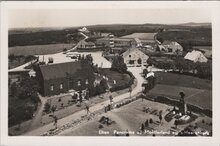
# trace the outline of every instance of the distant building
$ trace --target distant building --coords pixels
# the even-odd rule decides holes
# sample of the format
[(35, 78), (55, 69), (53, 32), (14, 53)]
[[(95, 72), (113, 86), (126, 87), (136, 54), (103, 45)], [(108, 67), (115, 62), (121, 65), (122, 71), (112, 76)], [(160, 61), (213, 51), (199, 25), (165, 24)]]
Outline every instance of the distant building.
[(175, 54), (182, 55), (183, 49), (183, 47), (178, 43), (174, 41), (164, 41), (161, 45), (157, 45), (156, 51), (157, 50), (159, 50), (165, 53), (170, 54)]
[(85, 40), (81, 40), (79, 43), (77, 48), (79, 49), (86, 48), (96, 48), (96, 47), (95, 43), (91, 42), (86, 42)]
[(131, 43), (133, 39), (128, 39), (116, 38), (104, 37), (106, 38), (101, 38), (96, 40), (96, 44), (99, 45), (101, 45), (107, 47), (131, 47)]
[(124, 57), (124, 62), (126, 63), (128, 67), (131, 66), (138, 66), (147, 65), (147, 61), (149, 57), (150, 56), (148, 56), (142, 52), (142, 51), (135, 47), (135, 48), (128, 49), (127, 51), (122, 54), (123, 59)]
[(212, 46), (194, 46), (192, 47), (194, 51), (195, 50), (202, 52), (206, 58), (211, 59), (212, 59)]
[(166, 48), (162, 45), (157, 45), (156, 47), (156, 51), (163, 52), (167, 52)]
[(85, 61), (78, 61), (76, 62), (69, 62), (57, 64), (45, 65), (41, 65), (39, 68), (39, 72), (37, 76), (40, 82), (41, 86), (41, 93), (45, 96), (55, 95), (58, 94), (62, 93), (67, 92), (72, 89), (78, 91), (87, 87), (86, 83), (93, 83), (95, 79), (92, 67), (90, 64)]
[(204, 55), (202, 52), (193, 50), (192, 52), (188, 52), (184, 58), (185, 59), (195, 62), (207, 62), (208, 60)]
[(140, 39), (136, 38), (135, 37), (134, 41), (135, 39), (136, 47), (142, 47), (142, 44)]

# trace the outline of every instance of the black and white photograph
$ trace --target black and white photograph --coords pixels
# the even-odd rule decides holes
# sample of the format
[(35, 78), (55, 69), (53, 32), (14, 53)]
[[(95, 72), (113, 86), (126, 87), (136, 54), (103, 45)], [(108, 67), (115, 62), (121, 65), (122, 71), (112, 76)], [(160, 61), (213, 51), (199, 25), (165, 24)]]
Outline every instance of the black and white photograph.
[(7, 67), (4, 86), (7, 91), (6, 101), (7, 105), (6, 116), (7, 128), (7, 137), (26, 137), (33, 136), (42, 137), (55, 136), (70, 137), (80, 136), (85, 137), (89, 136), (96, 137), (178, 137), (213, 137), (213, 131), (217, 130), (212, 126), (217, 124), (213, 119), (214, 108), (213, 103), (214, 98), (213, 87), (213, 64), (214, 60), (213, 53), (213, 30), (216, 25), (211, 7), (207, 8), (203, 5), (199, 7), (172, 7), (168, 8), (143, 6), (123, 6), (124, 3), (111, 2), (109, 7), (104, 1), (102, 7), (95, 6), (94, 2), (89, 4), (77, 1), (75, 7), (64, 7), (57, 5), (51, 5), (48, 1), (48, 7), (20, 8), (15, 6), (7, 9), (7, 34), (6, 41), (9, 49), (4, 48)]

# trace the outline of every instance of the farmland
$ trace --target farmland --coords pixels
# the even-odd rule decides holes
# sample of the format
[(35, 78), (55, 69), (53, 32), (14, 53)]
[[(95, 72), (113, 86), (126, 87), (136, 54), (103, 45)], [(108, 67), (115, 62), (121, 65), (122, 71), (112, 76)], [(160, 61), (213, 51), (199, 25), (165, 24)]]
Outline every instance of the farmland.
[(47, 45), (39, 45), (23, 46), (9, 47), (9, 56), (10, 54), (19, 55), (41, 55), (52, 54), (60, 52), (62, 52), (64, 48), (69, 49), (73, 48), (74, 44), (49, 44)]
[(128, 35), (120, 37), (122, 38), (138, 38), (142, 40), (153, 40), (154, 39), (154, 35), (157, 33), (135, 33)]
[(204, 89), (211, 90), (212, 88), (212, 81), (204, 79), (199, 79), (201, 78), (186, 75), (171, 73), (160, 72), (156, 72), (155, 77), (156, 75), (156, 84), (161, 84), (177, 86), (192, 88), (200, 89)]
[(156, 75), (156, 85), (148, 94), (152, 96), (151, 97), (161, 96), (166, 97), (173, 99), (178, 100), (180, 99), (179, 92), (184, 92), (186, 96), (185, 98), (187, 103), (198, 106), (203, 108), (212, 110), (212, 81), (204, 79), (201, 79), (196, 77), (179, 74), (169, 73), (160, 72), (156, 72), (155, 77)]
[(191, 88), (184, 87), (178, 86), (163, 85), (157, 84), (149, 93), (149, 95), (154, 96), (160, 96), (167, 97), (171, 99), (178, 100), (180, 99), (179, 92), (184, 92), (186, 96), (185, 98), (187, 103), (200, 107), (207, 109), (213, 110), (212, 109), (212, 91), (210, 90), (201, 89)]

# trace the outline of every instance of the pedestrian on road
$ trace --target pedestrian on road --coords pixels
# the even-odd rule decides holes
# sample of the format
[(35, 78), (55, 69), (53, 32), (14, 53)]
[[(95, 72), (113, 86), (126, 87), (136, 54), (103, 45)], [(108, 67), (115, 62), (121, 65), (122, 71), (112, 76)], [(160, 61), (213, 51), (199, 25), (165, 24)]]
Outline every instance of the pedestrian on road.
[(113, 101), (113, 98), (111, 94), (109, 97), (110, 103), (114, 102)]
[(107, 111), (107, 107), (105, 105), (104, 108), (105, 114)]
[(130, 97), (131, 98), (132, 89), (131, 85), (129, 89)]
[(144, 133), (145, 127), (143, 123), (142, 123), (141, 127), (142, 135)]
[(57, 130), (57, 122), (58, 120), (56, 116), (54, 116), (54, 125)]
[(126, 132), (126, 136), (129, 136), (129, 132), (127, 128)]
[(90, 113), (91, 113), (89, 109), (89, 106), (87, 104), (86, 107), (87, 114)]

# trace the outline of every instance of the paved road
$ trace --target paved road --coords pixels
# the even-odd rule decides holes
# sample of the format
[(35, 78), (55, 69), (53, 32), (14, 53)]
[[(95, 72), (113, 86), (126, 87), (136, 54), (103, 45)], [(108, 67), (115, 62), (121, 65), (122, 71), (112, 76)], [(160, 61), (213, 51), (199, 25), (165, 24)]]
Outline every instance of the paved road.
[[(127, 70), (131, 71), (137, 80), (137, 85), (132, 91), (131, 96), (133, 96), (142, 91), (142, 87), (141, 86), (144, 81), (144, 80), (140, 74), (142, 71), (142, 69), (137, 67), (132, 67), (134, 68), (130, 68)], [(80, 119), (82, 115), (83, 116), (86, 115), (86, 111), (85, 110), (81, 110), (81, 111), (75, 113), (64, 118), (58, 120), (58, 127), (72, 121), (73, 120)], [(30, 131), (22, 135), (31, 136), (40, 135), (49, 130), (54, 128), (54, 127), (53, 123), (50, 123), (50, 124), (40, 127), (32, 131)], [(95, 105), (91, 107), (90, 106), (90, 111), (93, 112), (102, 109), (104, 106), (109, 104), (109, 100), (102, 102)], [(126, 98), (130, 97), (130, 93), (127, 93), (114, 97), (113, 101), (116, 102), (120, 101)]]

